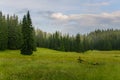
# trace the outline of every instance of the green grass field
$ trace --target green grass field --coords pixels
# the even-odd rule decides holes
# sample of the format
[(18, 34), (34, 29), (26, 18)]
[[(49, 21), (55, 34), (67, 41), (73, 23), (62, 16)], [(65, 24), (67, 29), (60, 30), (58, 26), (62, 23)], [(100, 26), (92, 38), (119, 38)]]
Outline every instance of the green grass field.
[[(33, 55), (29, 56), (27, 56), (21, 55), (19, 51), (17, 50), (12, 50), (0, 51), (0, 80), (120, 80), (120, 51), (89, 51), (84, 53), (67, 52), (63, 52), (51, 50), (50, 49), (38, 48), (38, 49)], [(79, 56), (83, 61), (81, 64), (78, 60)]]

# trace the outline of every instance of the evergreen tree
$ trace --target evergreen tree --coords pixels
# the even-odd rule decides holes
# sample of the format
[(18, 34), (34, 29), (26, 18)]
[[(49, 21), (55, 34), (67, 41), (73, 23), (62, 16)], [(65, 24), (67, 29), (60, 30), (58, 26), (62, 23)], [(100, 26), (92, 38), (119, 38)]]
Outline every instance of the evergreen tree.
[(81, 48), (80, 50), (81, 46), (81, 43), (80, 34), (78, 34), (76, 35), (75, 44), (75, 48), (76, 52), (80, 52)]
[(20, 49), (22, 41), (21, 27), (21, 26), (18, 21), (18, 18), (15, 14), (13, 17), (12, 15), (9, 19), (9, 16), (7, 16), (7, 20), (8, 32), (8, 49)]
[(7, 49), (8, 35), (7, 31), (8, 33), (8, 29), (6, 25), (6, 21), (5, 16), (2, 15), (2, 12), (0, 12), (0, 50), (4, 50)]
[(34, 35), (33, 31), (32, 22), (30, 16), (29, 11), (26, 13), (28, 14), (23, 17), (22, 30), (23, 40), (23, 44), (21, 50), (21, 54), (28, 55), (29, 55), (33, 54), (34, 46), (34, 38), (33, 33)]

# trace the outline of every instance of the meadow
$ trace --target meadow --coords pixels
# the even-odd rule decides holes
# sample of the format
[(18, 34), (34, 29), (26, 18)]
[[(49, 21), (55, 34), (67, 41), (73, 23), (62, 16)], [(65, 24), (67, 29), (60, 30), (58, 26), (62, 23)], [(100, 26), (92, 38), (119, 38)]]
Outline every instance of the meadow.
[[(19, 50), (10, 50), (0, 51), (0, 80), (120, 80), (120, 51), (98, 51), (92, 50), (94, 51), (88, 51), (84, 53), (68, 52), (62, 52), (48, 49), (42, 48), (38, 48), (36, 52), (32, 53), (34, 54), (30, 56), (21, 55)], [(79, 56), (82, 61), (81, 63), (79, 60)]]

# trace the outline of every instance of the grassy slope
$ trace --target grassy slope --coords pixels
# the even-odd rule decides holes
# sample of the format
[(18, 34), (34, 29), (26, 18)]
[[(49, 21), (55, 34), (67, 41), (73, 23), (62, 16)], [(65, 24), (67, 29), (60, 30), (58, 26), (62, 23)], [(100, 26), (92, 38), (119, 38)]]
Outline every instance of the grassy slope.
[[(61, 52), (47, 49), (41, 48), (39, 48), (37, 52), (33, 52), (35, 53), (31, 56), (25, 56), (18, 54), (21, 53), (17, 50), (13, 51), (12, 50), (0, 51), (0, 80), (120, 80), (120, 75), (119, 77), (120, 69), (120, 51), (89, 51), (85, 53), (87, 54), (81, 54), (73, 52)], [(83, 63), (79, 63), (77, 59), (78, 59), (79, 55), (84, 61)], [(95, 65), (93, 64), (97, 63), (99, 64)]]

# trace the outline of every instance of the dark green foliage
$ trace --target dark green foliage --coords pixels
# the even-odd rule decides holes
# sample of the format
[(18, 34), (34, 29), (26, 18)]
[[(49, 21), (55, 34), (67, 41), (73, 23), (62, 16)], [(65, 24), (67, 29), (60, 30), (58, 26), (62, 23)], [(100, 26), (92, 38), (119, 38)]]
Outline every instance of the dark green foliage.
[(11, 49), (20, 49), (22, 41), (21, 29), (21, 25), (18, 21), (18, 17), (15, 15), (11, 16), (7, 15), (7, 17), (2, 14), (2, 12), (0, 12), (0, 50)]
[(88, 50), (94, 50), (92, 49), (99, 50), (120, 50), (120, 30), (115, 30), (111, 29), (110, 31), (110, 29), (106, 30), (97, 30), (88, 34), (89, 35), (82, 35), (78, 34), (74, 37), (75, 36), (69, 36), (68, 34), (63, 35), (59, 32), (56, 32), (52, 34), (47, 34), (38, 29), (37, 32), (37, 37), (36, 35), (37, 42), (37, 46), (39, 47), (43, 47), (57, 50), (64, 51), (69, 51), (84, 52)]
[(75, 40), (75, 47), (76, 51), (75, 49), (76, 52), (80, 52), (81, 48), (80, 50), (81, 47), (81, 43), (80, 34), (77, 34)]
[(6, 22), (5, 16), (2, 15), (2, 12), (0, 12), (0, 50), (5, 50), (7, 47), (8, 38), (8, 34), (7, 31), (8, 33), (8, 28)]
[(27, 55), (31, 55), (33, 53), (34, 47), (35, 46), (34, 43), (34, 38), (33, 33), (34, 35), (33, 31), (34, 31), (32, 26), (32, 22), (30, 17), (29, 10), (27, 14), (27, 15), (24, 16), (22, 26), (22, 32), (23, 38), (23, 42), (21, 50), (21, 54)]
[(92, 32), (88, 35), (91, 39), (91, 45), (93, 45), (92, 48), (98, 50), (120, 50), (120, 30), (117, 30), (110, 29), (106, 30), (101, 30), (103, 31), (99, 30), (98, 30), (94, 32)]
[(7, 19), (8, 33), (8, 49), (20, 49), (20, 48), (22, 44), (22, 39), (21, 28), (21, 24), (18, 23), (18, 17), (14, 15), (14, 16), (9, 17), (9, 16), (8, 14)]

